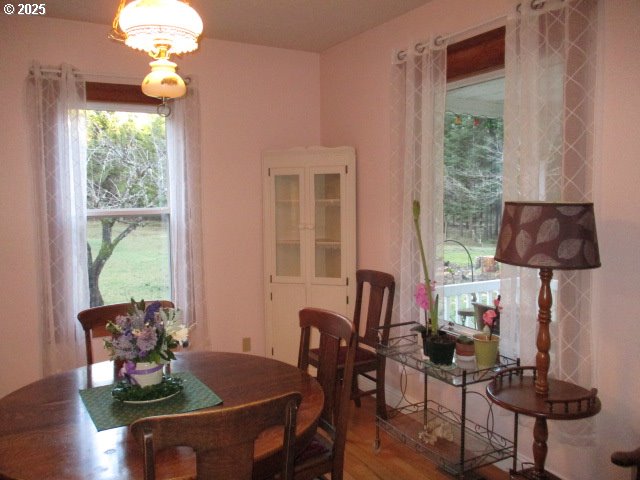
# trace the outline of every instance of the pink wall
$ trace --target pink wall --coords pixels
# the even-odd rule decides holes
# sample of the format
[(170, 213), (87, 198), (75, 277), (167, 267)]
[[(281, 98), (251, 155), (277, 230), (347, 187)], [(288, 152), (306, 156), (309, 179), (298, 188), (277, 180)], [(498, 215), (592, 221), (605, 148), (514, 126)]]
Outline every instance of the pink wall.
[[(319, 55), (315, 54), (204, 39), (199, 51), (178, 61), (181, 72), (196, 75), (200, 88), (202, 131), (202, 173), (205, 288), (213, 348), (220, 350), (241, 351), (241, 337), (251, 336), (253, 353), (264, 354), (264, 330), (262, 272), (262, 253), (261, 150), (268, 148), (318, 144), (320, 132), (319, 97)], [(47, 18), (8, 17), (3, 14), (0, 18), (0, 71), (6, 91), (0, 124), (0, 162), (4, 186), (0, 192), (0, 303), (4, 306), (0, 321), (0, 365), (0, 397), (40, 376), (39, 322), (36, 254), (37, 250), (34, 197), (24, 85), (30, 63), (35, 60), (44, 65), (71, 64), (83, 72), (124, 76), (141, 80), (148, 69), (149, 57), (107, 39), (109, 27)]]
[[(629, 473), (609, 464), (611, 451), (636, 448), (640, 443), (640, 374), (640, 359), (637, 353), (638, 324), (635, 287), (640, 283), (640, 190), (637, 185), (640, 178), (640, 136), (637, 131), (640, 120), (640, 57), (637, 46), (640, 42), (640, 3), (635, 0), (604, 0), (604, 20), (601, 31), (600, 45), (603, 61), (600, 65), (601, 81), (598, 102), (598, 145), (602, 158), (597, 170), (595, 201), (603, 267), (594, 272), (593, 318), (597, 373), (596, 383), (604, 408), (596, 418), (597, 446), (584, 448), (562, 445), (552, 421), (547, 467), (564, 479), (631, 478)], [(389, 78), (392, 52), (434, 35), (461, 31), (505, 14), (510, 2), (503, 0), (477, 2), (469, 0), (434, 0), (419, 9), (330, 49), (321, 55), (322, 141), (328, 145), (350, 144), (356, 147), (358, 158), (358, 267), (391, 269), (389, 252), (390, 132)], [(532, 432), (530, 426), (521, 429), (521, 455), (531, 458)], [(512, 436), (507, 418), (500, 414), (498, 420), (508, 438)], [(390, 367), (387, 374), (398, 376), (397, 369)], [(410, 380), (420, 381), (417, 375)]]
[[(417, 10), (318, 55), (224, 42), (205, 40), (200, 51), (181, 60), (182, 71), (196, 74), (201, 89), (205, 266), (205, 283), (214, 349), (239, 351), (241, 337), (251, 335), (255, 353), (263, 353), (262, 261), (260, 151), (266, 148), (315, 144), (356, 146), (358, 157), (358, 266), (390, 270), (388, 218), (389, 192), (389, 70), (392, 51), (434, 34), (453, 33), (505, 14), (509, 0), (434, 0)], [(607, 461), (612, 450), (635, 448), (640, 442), (640, 376), (640, 358), (637, 354), (636, 285), (640, 284), (639, 246), (640, 242), (639, 191), (640, 97), (637, 86), (640, 75), (640, 3), (635, 0), (605, 0), (605, 16), (601, 40), (602, 63), (598, 137), (602, 157), (595, 194), (603, 267), (594, 273), (594, 341), (597, 358), (597, 382), (604, 409), (595, 419), (598, 435), (596, 448), (577, 448), (560, 444), (552, 423), (548, 468), (567, 479), (604, 478), (631, 478)], [(32, 59), (53, 66), (65, 61), (86, 72), (143, 77), (147, 69), (145, 56), (106, 40), (107, 27), (44, 18), (4, 17), (0, 15), (0, 71), (5, 93), (0, 125), (0, 164), (4, 182), (0, 195), (0, 301), (3, 308), (0, 323), (0, 396), (40, 376), (39, 336), (36, 249), (32, 175), (23, 83)], [(530, 457), (530, 429), (523, 428), (520, 452)]]

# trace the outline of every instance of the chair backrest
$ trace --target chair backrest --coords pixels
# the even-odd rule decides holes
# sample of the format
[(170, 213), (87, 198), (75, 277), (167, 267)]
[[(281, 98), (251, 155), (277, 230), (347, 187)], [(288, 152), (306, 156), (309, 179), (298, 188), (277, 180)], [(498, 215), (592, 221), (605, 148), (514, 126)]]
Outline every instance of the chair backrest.
[[(127, 314), (132, 303), (121, 303), (90, 308), (78, 313), (77, 318), (81, 324), (85, 334), (85, 341), (87, 364), (94, 364), (91, 340), (92, 337), (104, 337), (110, 335), (106, 328), (107, 322), (112, 321), (119, 315), (127, 315)], [(170, 301), (162, 300), (160, 302), (163, 308), (173, 308), (174, 304)], [(153, 301), (146, 301), (146, 305), (153, 303)]]
[[(357, 288), (354, 315), (354, 323), (356, 331), (360, 335), (360, 325), (362, 313), (362, 306), (365, 284), (369, 284), (369, 295), (364, 335), (359, 337), (359, 342), (375, 348), (379, 342), (386, 345), (389, 335), (389, 326), (391, 322), (392, 312), (395, 290), (395, 280), (393, 276), (387, 273), (371, 270), (358, 270), (356, 274)], [(383, 318), (383, 307), (386, 297), (386, 305)], [(378, 329), (382, 326), (388, 328)]]
[[(344, 462), (344, 451), (346, 439), (352, 382), (356, 349), (356, 335), (354, 325), (345, 317), (334, 312), (315, 308), (305, 308), (299, 312), (301, 332), (298, 366), (303, 371), (308, 372), (310, 343), (312, 329), (318, 331), (320, 336), (318, 357), (317, 378), (322, 387), (325, 399), (319, 425), (333, 440), (332, 453), (334, 466), (341, 470)], [(340, 344), (347, 346), (347, 351), (343, 369), (339, 368)]]
[(297, 410), (302, 398), (301, 394), (296, 391), (283, 395), (241, 406), (170, 415), (143, 418), (131, 423), (131, 433), (142, 446), (144, 454), (144, 480), (155, 480), (155, 452), (164, 448), (182, 446), (189, 446), (195, 450), (197, 478), (223, 480), (250, 480), (252, 476), (254, 457), (254, 442), (260, 433), (272, 427), (284, 425), (283, 458), (281, 476), (282, 480), (292, 480), (295, 454), (295, 435)]

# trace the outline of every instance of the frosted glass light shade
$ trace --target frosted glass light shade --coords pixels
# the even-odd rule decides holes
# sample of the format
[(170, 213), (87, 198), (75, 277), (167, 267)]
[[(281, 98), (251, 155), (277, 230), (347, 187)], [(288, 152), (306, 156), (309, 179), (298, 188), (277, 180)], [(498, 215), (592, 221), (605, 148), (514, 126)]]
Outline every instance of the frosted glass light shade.
[(193, 51), (198, 48), (197, 40), (203, 29), (203, 24), (201, 18), (193, 8), (179, 0), (134, 0), (126, 5), (122, 10), (119, 17), (119, 26), (126, 35), (125, 44), (133, 48), (152, 53), (157, 53), (159, 45), (168, 46), (167, 54), (179, 54)]
[(148, 96), (158, 98), (177, 98), (183, 96), (186, 92), (186, 86), (182, 78), (176, 72), (176, 64), (166, 59), (159, 59), (149, 63), (152, 70), (145, 78), (142, 83), (142, 92)]

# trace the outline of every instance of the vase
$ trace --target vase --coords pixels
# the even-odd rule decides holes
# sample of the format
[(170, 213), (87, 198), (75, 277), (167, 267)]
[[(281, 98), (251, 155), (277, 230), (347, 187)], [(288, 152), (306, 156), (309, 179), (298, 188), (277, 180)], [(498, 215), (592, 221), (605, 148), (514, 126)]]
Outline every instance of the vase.
[(489, 335), (485, 334), (476, 334), (474, 337), (474, 344), (476, 361), (478, 368), (489, 368), (494, 366), (498, 360), (498, 355), (499, 337), (495, 335), (491, 335), (491, 340), (489, 340)]
[(132, 383), (144, 387), (161, 383), (163, 379), (163, 375), (164, 365), (153, 362), (136, 362), (131, 368), (130, 364), (125, 366), (127, 373), (130, 378)]
[(430, 361), (435, 364), (442, 365), (451, 365), (453, 361), (453, 357), (455, 350), (455, 340), (444, 333), (439, 332), (439, 334), (435, 336), (427, 336), (424, 345), (424, 353), (429, 356)]

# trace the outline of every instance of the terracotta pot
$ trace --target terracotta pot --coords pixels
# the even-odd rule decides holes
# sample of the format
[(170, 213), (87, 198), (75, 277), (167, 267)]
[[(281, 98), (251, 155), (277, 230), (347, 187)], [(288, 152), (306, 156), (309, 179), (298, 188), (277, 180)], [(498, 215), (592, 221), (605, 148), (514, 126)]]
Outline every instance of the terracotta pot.
[(468, 344), (456, 342), (455, 347), (455, 352), (457, 356), (466, 357), (470, 357), (474, 356), (475, 351), (475, 347), (474, 343)]

